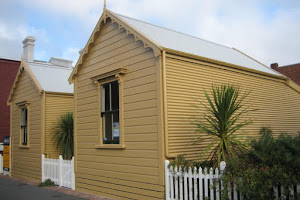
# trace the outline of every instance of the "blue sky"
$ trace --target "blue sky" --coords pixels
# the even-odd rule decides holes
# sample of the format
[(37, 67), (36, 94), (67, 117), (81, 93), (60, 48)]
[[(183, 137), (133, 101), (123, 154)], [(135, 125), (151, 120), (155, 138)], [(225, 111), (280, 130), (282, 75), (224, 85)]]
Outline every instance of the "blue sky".
[[(234, 47), (257, 59), (267, 65), (277, 61), (281, 66), (300, 62), (300, 0), (209, 0), (135, 0), (107, 0), (107, 7), (112, 11), (182, 32), (230, 47)], [(51, 57), (61, 57), (74, 60), (74, 66), (78, 57), (78, 51), (83, 48), (103, 10), (103, 0), (13, 0), (1, 2), (0, 11), (0, 57), (20, 59), (22, 52), (22, 40), (29, 35), (36, 37), (35, 54), (35, 59), (48, 61)]]

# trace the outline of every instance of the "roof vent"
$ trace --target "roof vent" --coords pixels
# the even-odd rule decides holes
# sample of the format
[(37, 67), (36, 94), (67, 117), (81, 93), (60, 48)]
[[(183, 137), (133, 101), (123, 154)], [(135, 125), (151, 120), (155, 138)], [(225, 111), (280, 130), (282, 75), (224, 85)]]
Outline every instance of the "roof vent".
[(72, 60), (68, 60), (60, 58), (51, 57), (51, 60), (50, 58), (49, 63), (51, 63), (55, 65), (57, 65), (63, 67), (72, 68), (72, 62), (73, 62)]
[(26, 37), (23, 41), (23, 51), (22, 60), (29, 62), (33, 62), (34, 60), (34, 43), (36, 39), (34, 38), (35, 37), (30, 36)]

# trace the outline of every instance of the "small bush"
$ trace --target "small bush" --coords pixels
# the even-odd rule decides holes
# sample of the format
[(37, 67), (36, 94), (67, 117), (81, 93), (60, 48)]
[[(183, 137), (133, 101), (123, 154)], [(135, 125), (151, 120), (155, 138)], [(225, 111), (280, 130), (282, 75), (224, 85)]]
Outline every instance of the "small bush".
[(52, 179), (49, 179), (45, 180), (46, 181), (40, 183), (38, 186), (39, 187), (45, 187), (56, 186), (56, 184), (52, 181), (50, 180)]
[(183, 171), (185, 168), (187, 171), (190, 166), (193, 170), (195, 166), (198, 170), (199, 167), (205, 168), (211, 168), (213, 165), (213, 161), (202, 161), (186, 160), (184, 157), (184, 155), (178, 155), (175, 159), (174, 161), (170, 162), (170, 165), (168, 166), (172, 166), (174, 169), (176, 165), (177, 167), (177, 168), (181, 167)]
[[(250, 148), (248, 152), (240, 155), (238, 158), (232, 158), (228, 160), (224, 177), (223, 175), (224, 186), (227, 186), (231, 182), (236, 182), (238, 190), (246, 197), (243, 199), (255, 199), (259, 200), (270, 199), (274, 199), (273, 186), (283, 186), (285, 189), (281, 195), (284, 195), (290, 199), (296, 199), (295, 197), (289, 196), (289, 186), (296, 185), (300, 179), (300, 134), (294, 136), (282, 132), (278, 138), (273, 138), (272, 131), (268, 128), (262, 128), (261, 131), (262, 137), (257, 140), (252, 140), (250, 143)], [(224, 193), (228, 192), (226, 187)]]

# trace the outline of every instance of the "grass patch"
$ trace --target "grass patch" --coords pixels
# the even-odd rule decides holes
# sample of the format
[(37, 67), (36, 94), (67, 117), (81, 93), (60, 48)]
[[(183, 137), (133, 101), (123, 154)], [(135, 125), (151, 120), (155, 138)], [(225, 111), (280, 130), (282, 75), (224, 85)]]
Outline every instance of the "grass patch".
[(56, 186), (56, 184), (52, 181), (50, 180), (52, 179), (48, 179), (43, 182), (39, 183), (38, 187), (45, 187)]

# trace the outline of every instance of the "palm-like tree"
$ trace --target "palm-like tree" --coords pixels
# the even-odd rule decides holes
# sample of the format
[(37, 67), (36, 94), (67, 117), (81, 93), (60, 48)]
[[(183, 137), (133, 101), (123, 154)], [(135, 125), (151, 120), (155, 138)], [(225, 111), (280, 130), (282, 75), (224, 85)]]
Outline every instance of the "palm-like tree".
[(53, 139), (56, 146), (60, 151), (60, 153), (64, 159), (69, 159), (69, 160), (73, 157), (74, 153), (74, 149), (73, 132), (73, 113), (69, 112), (61, 116), (57, 124), (53, 129)]
[(225, 161), (230, 156), (235, 156), (239, 153), (246, 150), (245, 146), (240, 139), (240, 135), (236, 134), (241, 128), (251, 123), (250, 119), (241, 120), (241, 117), (251, 110), (243, 105), (243, 101), (248, 95), (251, 91), (246, 91), (241, 94), (240, 88), (232, 85), (221, 85), (219, 86), (212, 86), (211, 93), (212, 99), (205, 90), (204, 92), (205, 96), (208, 103), (208, 106), (200, 102), (208, 112), (208, 113), (204, 115), (204, 122), (197, 122), (194, 124), (198, 127), (196, 132), (200, 135), (196, 140), (196, 144), (202, 142), (209, 140), (210, 142), (205, 151), (205, 156), (209, 152), (207, 159), (211, 159), (215, 166), (219, 164), (221, 161)]

